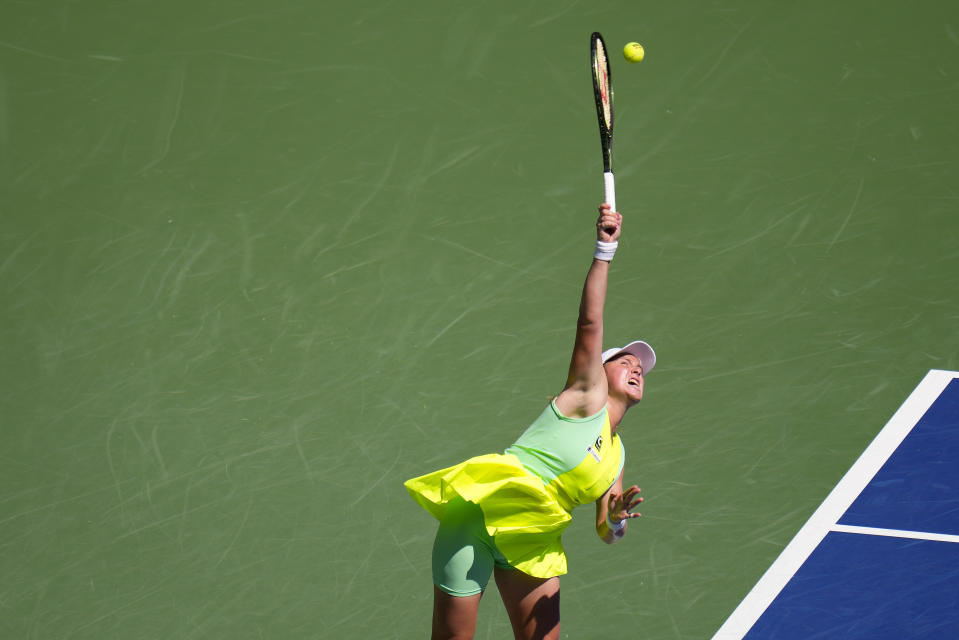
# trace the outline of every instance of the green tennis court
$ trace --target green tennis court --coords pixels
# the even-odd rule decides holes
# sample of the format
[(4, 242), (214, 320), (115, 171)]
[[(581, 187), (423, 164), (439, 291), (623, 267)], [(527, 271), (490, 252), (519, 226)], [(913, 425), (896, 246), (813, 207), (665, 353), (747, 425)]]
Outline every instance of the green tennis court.
[[(647, 49), (639, 66), (614, 57), (617, 201), (626, 223), (611, 278), (605, 333), (611, 346), (642, 336), (655, 346), (660, 362), (647, 381), (645, 401), (620, 428), (630, 455), (625, 480), (643, 487), (643, 519), (613, 548), (597, 541), (585, 508), (564, 537), (572, 566), (562, 581), (563, 637), (710, 638), (928, 369), (959, 370), (959, 166), (959, 7), (953, 3), (622, 2), (353, 3), (145, 0), (136, 2), (6, 2), (0, 9), (0, 555), (0, 636), (14, 638), (427, 638), (432, 598), (429, 561), (435, 522), (408, 498), (402, 480), (509, 445), (563, 385), (603, 181), (588, 58), (589, 33), (600, 30), (614, 51), (635, 39)], [(508, 638), (510, 625), (494, 592), (482, 603), (477, 638)]]

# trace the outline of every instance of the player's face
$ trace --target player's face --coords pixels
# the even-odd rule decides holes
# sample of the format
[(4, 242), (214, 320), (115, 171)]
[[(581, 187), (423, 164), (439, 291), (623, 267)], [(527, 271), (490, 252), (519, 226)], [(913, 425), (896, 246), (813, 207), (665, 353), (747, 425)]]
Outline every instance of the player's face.
[(644, 380), (642, 367), (638, 358), (631, 354), (624, 354), (607, 362), (604, 366), (606, 372), (610, 395), (616, 394), (624, 396), (630, 406), (639, 402), (643, 398)]

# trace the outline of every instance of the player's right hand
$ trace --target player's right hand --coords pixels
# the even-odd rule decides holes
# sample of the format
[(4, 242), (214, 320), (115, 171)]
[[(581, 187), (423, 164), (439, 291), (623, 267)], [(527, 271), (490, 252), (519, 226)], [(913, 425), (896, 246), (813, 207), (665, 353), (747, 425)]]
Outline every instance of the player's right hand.
[(609, 204), (603, 203), (599, 208), (599, 217), (597, 221), (597, 239), (604, 242), (613, 242), (617, 241), (621, 233), (622, 215), (612, 210)]

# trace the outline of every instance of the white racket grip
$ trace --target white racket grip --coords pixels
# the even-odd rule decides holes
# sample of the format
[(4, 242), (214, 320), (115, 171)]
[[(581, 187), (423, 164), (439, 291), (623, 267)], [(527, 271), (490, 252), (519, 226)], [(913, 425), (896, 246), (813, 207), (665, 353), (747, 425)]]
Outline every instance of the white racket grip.
[(609, 204), (613, 211), (616, 211), (615, 186), (614, 176), (612, 172), (604, 172), (605, 199), (605, 203)]

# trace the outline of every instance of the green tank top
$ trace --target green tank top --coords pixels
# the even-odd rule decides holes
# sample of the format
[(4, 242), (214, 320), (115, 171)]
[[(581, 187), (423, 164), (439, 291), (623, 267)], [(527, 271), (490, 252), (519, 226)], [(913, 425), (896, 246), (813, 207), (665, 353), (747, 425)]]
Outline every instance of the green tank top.
[(519, 438), (504, 453), (516, 456), (527, 470), (540, 478), (566, 511), (571, 511), (575, 506), (596, 500), (606, 492), (622, 471), (625, 461), (625, 452), (617, 433), (612, 436), (607, 408), (589, 417), (580, 419), (563, 416), (553, 400)]

